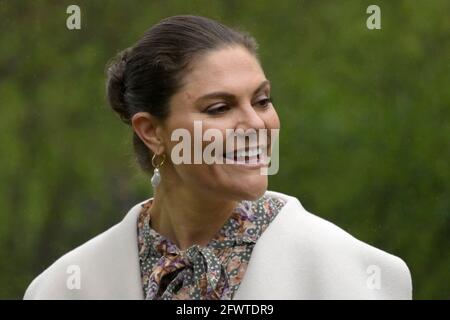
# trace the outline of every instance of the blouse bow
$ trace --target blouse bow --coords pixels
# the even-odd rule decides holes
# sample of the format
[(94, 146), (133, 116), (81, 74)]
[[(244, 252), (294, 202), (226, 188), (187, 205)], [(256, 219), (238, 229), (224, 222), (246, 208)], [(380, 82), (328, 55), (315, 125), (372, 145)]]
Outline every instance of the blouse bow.
[[(230, 299), (240, 283), (253, 247), (259, 237), (274, 215), (269, 199), (265, 197), (256, 202), (244, 201), (240, 202), (230, 218), (214, 239), (209, 242), (207, 246), (194, 245), (185, 250), (180, 250), (174, 243), (151, 228), (149, 215), (143, 215), (139, 223), (139, 232), (140, 262), (142, 270), (146, 270), (142, 273), (145, 290), (145, 298), (149, 300), (160, 299)], [(151, 204), (151, 200), (142, 207), (145, 211)]]

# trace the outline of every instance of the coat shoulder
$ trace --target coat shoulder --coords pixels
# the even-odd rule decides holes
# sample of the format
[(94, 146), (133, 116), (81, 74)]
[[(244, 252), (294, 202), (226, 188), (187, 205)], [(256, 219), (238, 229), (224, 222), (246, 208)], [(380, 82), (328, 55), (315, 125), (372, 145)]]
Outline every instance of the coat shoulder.
[(61, 256), (37, 276), (32, 281), (27, 288), (23, 297), (25, 300), (32, 299), (53, 299), (76, 298), (79, 294), (77, 276), (82, 276), (83, 267), (95, 264), (101, 254), (106, 250), (105, 246), (115, 231), (116, 226), (114, 226)]
[[(356, 238), (349, 233), (333, 223), (322, 218), (304, 209), (297, 198), (280, 194), (288, 200), (285, 210), (278, 220), (276, 228), (280, 236), (284, 238), (286, 243), (296, 255), (300, 267), (311, 272), (311, 275), (317, 275), (317, 279), (321, 279), (317, 286), (325, 284), (330, 287), (323, 292), (335, 292), (334, 297), (347, 298), (353, 298), (364, 297), (376, 299), (412, 299), (412, 283), (410, 271), (406, 263), (399, 257), (377, 248)], [(335, 289), (340, 286), (354, 291), (340, 293)]]
[(24, 299), (140, 299), (142, 295), (137, 242), (137, 218), (140, 211), (140, 205), (148, 200), (148, 199), (133, 206), (125, 216), (123, 220), (91, 239), (60, 257), (32, 281), (25, 291)]

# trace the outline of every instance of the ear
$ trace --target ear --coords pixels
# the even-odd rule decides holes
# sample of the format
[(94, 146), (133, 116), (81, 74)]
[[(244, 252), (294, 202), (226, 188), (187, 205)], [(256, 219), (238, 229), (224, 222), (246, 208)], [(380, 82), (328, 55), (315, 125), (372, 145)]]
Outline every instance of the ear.
[(135, 132), (140, 138), (154, 154), (159, 154), (163, 153), (164, 149), (164, 145), (161, 133), (160, 123), (157, 118), (153, 116), (147, 112), (139, 112), (134, 114), (131, 120), (132, 127)]

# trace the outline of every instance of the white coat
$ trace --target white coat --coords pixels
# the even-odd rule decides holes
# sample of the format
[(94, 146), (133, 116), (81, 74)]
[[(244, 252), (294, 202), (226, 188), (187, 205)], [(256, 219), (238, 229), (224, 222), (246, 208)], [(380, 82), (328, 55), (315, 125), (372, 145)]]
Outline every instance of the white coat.
[[(409, 270), (404, 261), (397, 257), (358, 240), (337, 226), (305, 210), (297, 198), (268, 190), (267, 194), (281, 197), (287, 201), (283, 207), (258, 240), (254, 248), (246, 271), (240, 286), (233, 299), (412, 299), (412, 284)], [(114, 226), (61, 257), (34, 279), (25, 292), (24, 299), (144, 299), (138, 255), (137, 232), (137, 220), (141, 205), (149, 199), (134, 205), (122, 220)]]

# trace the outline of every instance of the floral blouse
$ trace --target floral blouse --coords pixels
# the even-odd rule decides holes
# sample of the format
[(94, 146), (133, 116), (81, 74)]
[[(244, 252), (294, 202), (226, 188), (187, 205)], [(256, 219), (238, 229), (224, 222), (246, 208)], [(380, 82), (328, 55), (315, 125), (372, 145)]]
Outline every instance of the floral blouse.
[(151, 228), (148, 211), (152, 204), (153, 198), (143, 204), (138, 221), (138, 244), (140, 265), (144, 295), (147, 300), (161, 299), (165, 300), (176, 299), (213, 299), (230, 300), (238, 288), (246, 270), (254, 245), (263, 232), (284, 205), (286, 200), (272, 196), (265, 195), (256, 201), (249, 201), (245, 200), (238, 203), (232, 214), (214, 238), (205, 246), (194, 245), (182, 251), (172, 242)]

